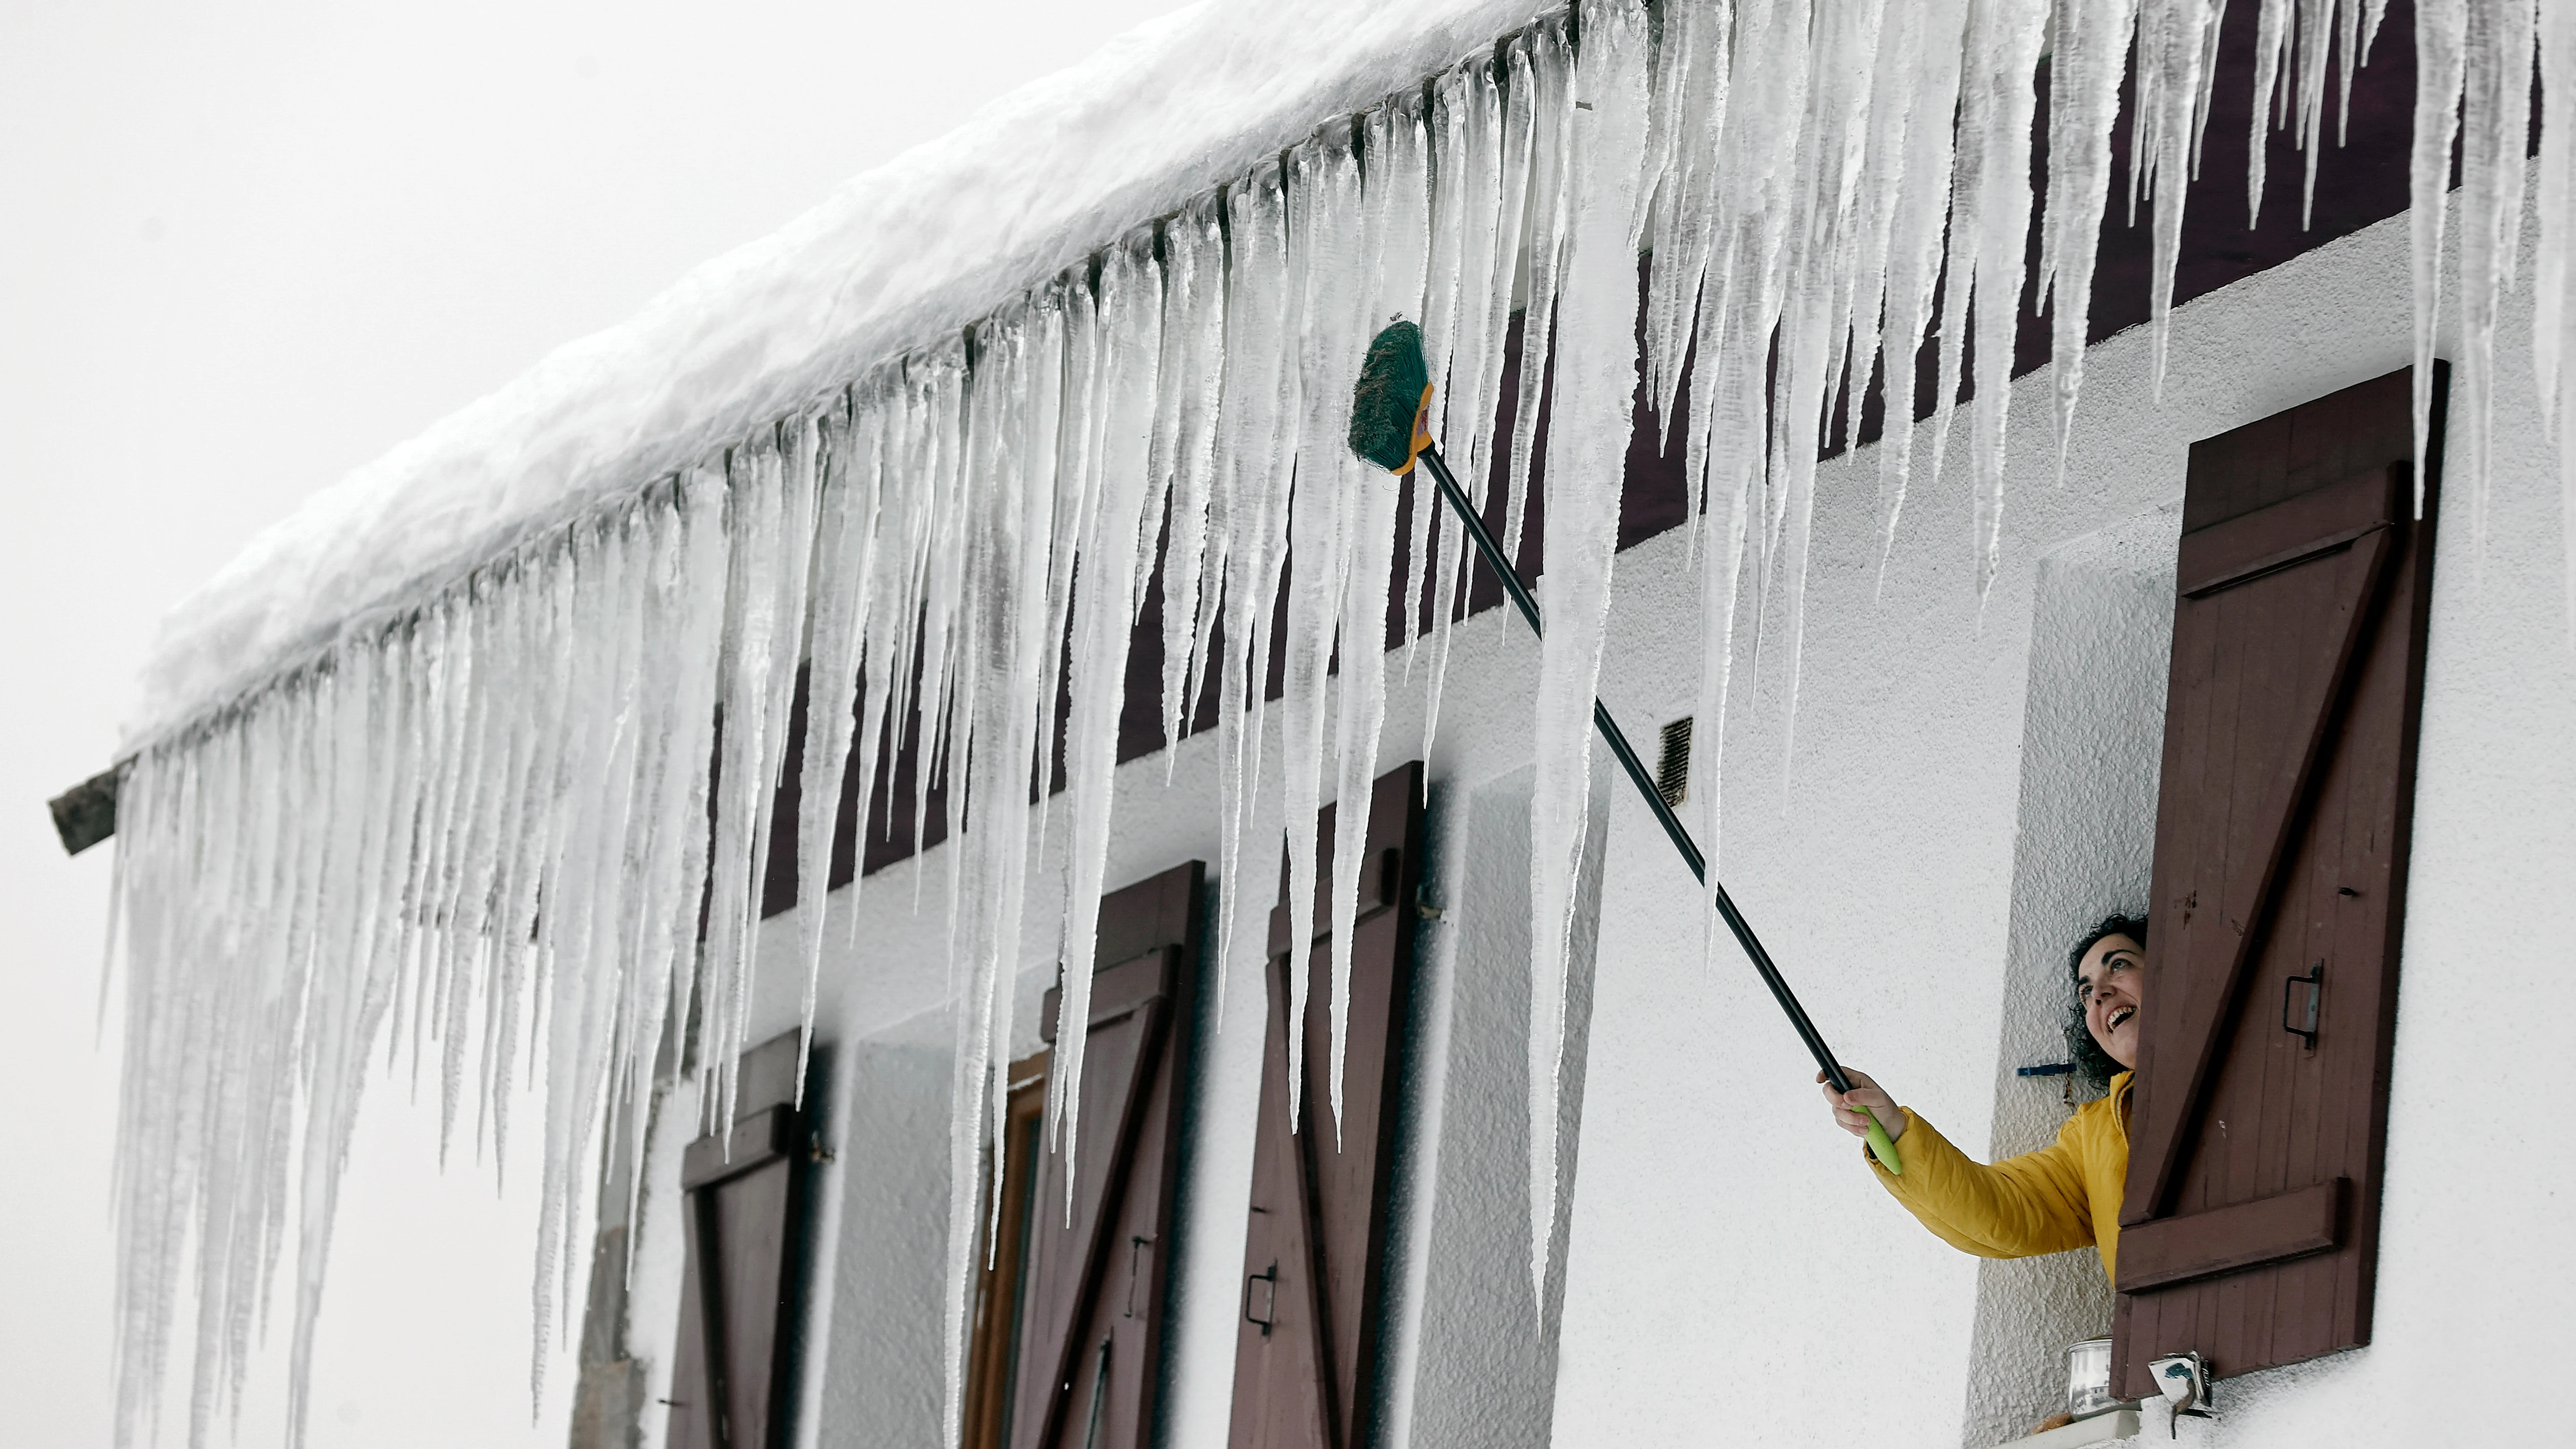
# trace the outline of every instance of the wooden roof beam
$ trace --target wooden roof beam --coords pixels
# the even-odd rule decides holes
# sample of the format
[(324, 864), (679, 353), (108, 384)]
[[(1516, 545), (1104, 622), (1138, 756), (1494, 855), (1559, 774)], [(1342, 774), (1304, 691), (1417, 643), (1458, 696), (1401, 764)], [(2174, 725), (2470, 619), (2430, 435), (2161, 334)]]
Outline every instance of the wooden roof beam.
[(117, 802), (122, 769), (121, 765), (88, 778), (48, 802), (56, 830), (68, 855), (75, 855), (116, 834)]

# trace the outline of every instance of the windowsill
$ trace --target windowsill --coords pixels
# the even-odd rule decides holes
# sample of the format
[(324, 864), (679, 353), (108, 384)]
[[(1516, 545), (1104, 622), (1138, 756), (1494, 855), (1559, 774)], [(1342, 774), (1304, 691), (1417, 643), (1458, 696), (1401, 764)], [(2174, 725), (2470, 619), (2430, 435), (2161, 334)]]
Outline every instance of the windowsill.
[(2057, 1428), (2010, 1441), (1995, 1449), (2077, 1449), (2081, 1446), (2097, 1445), (2135, 1436), (2140, 1432), (2140, 1415), (2136, 1409), (2117, 1409)]

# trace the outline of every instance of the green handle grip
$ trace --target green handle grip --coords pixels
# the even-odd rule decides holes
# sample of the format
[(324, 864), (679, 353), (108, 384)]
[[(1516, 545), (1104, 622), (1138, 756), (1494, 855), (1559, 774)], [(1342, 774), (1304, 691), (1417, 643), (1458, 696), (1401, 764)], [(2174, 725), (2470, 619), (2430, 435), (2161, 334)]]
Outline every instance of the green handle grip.
[(1870, 1124), (1866, 1135), (1869, 1152), (1882, 1164), (1891, 1175), (1902, 1176), (1903, 1168), (1895, 1143), (1872, 1112), (1863, 1107), (1864, 1115), (1868, 1116)]

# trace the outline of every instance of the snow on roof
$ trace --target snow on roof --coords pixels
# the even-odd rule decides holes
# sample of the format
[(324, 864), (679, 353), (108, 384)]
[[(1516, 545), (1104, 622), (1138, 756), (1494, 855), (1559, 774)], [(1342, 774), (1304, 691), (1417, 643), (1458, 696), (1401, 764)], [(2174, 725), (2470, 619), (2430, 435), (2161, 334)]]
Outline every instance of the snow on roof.
[(311, 497), (169, 612), (144, 675), (143, 701), (125, 733), (129, 751), (312, 657), (343, 630), (410, 605), (526, 536), (660, 477), (853, 378), (867, 366), (968, 323), (1138, 224), (1243, 171), (1336, 114), (1360, 109), (1472, 52), (1549, 7), (1544, 0), (1203, 0), (1117, 37), (1083, 62), (988, 104), (956, 130), (858, 177), (781, 231), (703, 264), (625, 323), (558, 349), (529, 372)]

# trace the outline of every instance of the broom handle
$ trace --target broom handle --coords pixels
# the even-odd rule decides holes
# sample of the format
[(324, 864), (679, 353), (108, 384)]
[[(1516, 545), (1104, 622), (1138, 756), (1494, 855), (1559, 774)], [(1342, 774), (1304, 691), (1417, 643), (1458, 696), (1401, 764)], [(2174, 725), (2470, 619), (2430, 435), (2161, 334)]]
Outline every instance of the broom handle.
[[(1710, 881), (1704, 855), (1664, 798), (1607, 707), (1596, 697), (1592, 714), (1596, 728), (1693, 875), (1710, 890), (1719, 913), (1793, 1027), (1837, 1092), (1850, 1092), (1851, 1084), (1832, 1052), (1722, 884)], [(1435, 444), (1418, 455), (1494, 575), (1535, 634), (1545, 634), (1539, 607), (1450, 472)], [(1901, 1171), (1893, 1143), (1871, 1113), (1870, 1148), (1891, 1171)]]

